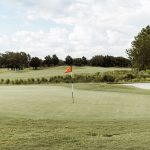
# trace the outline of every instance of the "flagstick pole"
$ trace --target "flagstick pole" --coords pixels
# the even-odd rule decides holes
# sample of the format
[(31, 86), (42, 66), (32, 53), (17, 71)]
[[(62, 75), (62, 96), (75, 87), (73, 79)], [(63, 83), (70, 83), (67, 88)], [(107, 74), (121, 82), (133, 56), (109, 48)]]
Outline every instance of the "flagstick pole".
[[(74, 90), (73, 81), (72, 79), (72, 101), (74, 104)], [(71, 76), (73, 80), (73, 76), (72, 72), (71, 71)]]

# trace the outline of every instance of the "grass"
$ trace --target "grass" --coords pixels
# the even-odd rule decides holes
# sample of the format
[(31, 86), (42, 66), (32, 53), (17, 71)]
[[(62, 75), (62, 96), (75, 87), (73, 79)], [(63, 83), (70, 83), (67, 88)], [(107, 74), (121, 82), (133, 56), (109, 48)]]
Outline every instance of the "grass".
[[(57, 86), (53, 85), (53, 86), (44, 85), (34, 86), (35, 85), (27, 86), (0, 86), (1, 95), (0, 106), (0, 117), (2, 113), (7, 117), (12, 117), (10, 116), (16, 117), (34, 119), (49, 119), (72, 120), (92, 120), (96, 121), (102, 119), (127, 119), (134, 118), (132, 119), (139, 118), (150, 118), (150, 110), (149, 112), (150, 104), (150, 100), (149, 102), (150, 97), (149, 90), (136, 90), (136, 88), (129, 88), (121, 86), (115, 88), (115, 85), (110, 91), (109, 89), (113, 85), (102, 84), (100, 87), (99, 84), (86, 84), (86, 88), (89, 90), (84, 89), (85, 84), (75, 84), (75, 100), (76, 102), (73, 106), (71, 98), (71, 89), (67, 87), (61, 86)], [(102, 87), (106, 86), (105, 89)], [(129, 89), (131, 92), (130, 94)]]
[[(32, 68), (27, 69), (20, 71), (15, 71), (4, 69), (0, 69), (0, 80), (1, 78), (4, 79), (19, 79), (36, 78), (46, 77), (62, 75), (66, 74), (64, 73), (66, 69), (66, 66), (61, 66), (57, 67), (43, 68), (42, 68), (38, 70), (32, 70)], [(100, 72), (110, 71), (117, 70), (130, 70), (127, 68), (111, 68), (95, 67), (91, 67), (87, 66), (89, 67), (73, 67), (73, 69), (74, 73), (79, 74), (86, 74)]]
[(57, 150), (61, 149), (66, 150), (77, 150), (81, 149), (86, 150), (95, 150), (99, 149), (106, 150), (114, 150), (126, 149), (130, 150), (134, 149), (139, 150), (144, 149), (149, 149), (150, 145), (150, 91), (118, 85), (104, 84), (75, 84), (75, 103), (72, 105), (70, 85), (66, 84), (60, 85), (39, 85), (17, 86), (0, 86), (0, 91), (1, 95), (0, 100), (0, 149), (5, 150), (11, 149), (18, 150), (16, 149), (31, 150), (45, 150), (52, 149)]
[(50, 150), (48, 149), (57, 150), (115, 150), (119, 150), (123, 149), (134, 150), (148, 150), (150, 145), (150, 121), (132, 121), (128, 120), (124, 121), (107, 121), (89, 122), (77, 121), (79, 122), (71, 121), (65, 121), (43, 120), (38, 120), (16, 119), (7, 119), (7, 120), (0, 122), (1, 131), (0, 138), (0, 146), (2, 150), (8, 149), (7, 150), (11, 149), (16, 150), (16, 149), (27, 150)]

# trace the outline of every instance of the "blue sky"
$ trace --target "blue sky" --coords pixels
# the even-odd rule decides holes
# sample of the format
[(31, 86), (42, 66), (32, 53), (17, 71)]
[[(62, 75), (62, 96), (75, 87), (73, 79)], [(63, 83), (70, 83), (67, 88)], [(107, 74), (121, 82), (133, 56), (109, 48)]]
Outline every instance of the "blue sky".
[(42, 58), (46, 55), (51, 54), (49, 55), (56, 54), (61, 58), (64, 59), (66, 55), (70, 55), (74, 57), (82, 57), (83, 55), (90, 58), (94, 55), (98, 55), (103, 54), (103, 55), (126, 56), (125, 50), (131, 46), (131, 42), (141, 29), (149, 24), (150, 12), (150, 0), (134, 0), (130, 1), (126, 0), (6, 0), (0, 2), (0, 53), (11, 50), (12, 51), (25, 51), (29, 53), (33, 56), (38, 56)]

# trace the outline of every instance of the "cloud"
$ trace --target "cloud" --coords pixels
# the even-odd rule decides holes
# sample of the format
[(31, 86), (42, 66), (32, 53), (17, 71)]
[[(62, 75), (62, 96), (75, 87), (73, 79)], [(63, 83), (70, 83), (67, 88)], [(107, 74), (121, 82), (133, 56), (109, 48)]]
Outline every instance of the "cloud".
[[(25, 20), (27, 24), (32, 24), (32, 29), (28, 30), (26, 27), (22, 30), (14, 31), (12, 35), (0, 35), (0, 49), (4, 51), (5, 50), (23, 50), (29, 52), (33, 55), (36, 55), (40, 57), (44, 57), (45, 55), (50, 54), (56, 53), (59, 57), (63, 58), (67, 55), (71, 55), (74, 57), (81, 57), (84, 55), (89, 58), (97, 54), (105, 54), (119, 56), (119, 55), (126, 56), (125, 50), (130, 47), (130, 44), (134, 37), (142, 28), (149, 24), (148, 18), (150, 17), (150, 0), (134, 0), (130, 1), (126, 0), (122, 1), (123, 0), (45, 0), (41, 1), (33, 0), (12, 0), (10, 3), (10, 0), (6, 0), (6, 2), (0, 3), (0, 5), (6, 5), (9, 1), (9, 7), (19, 13), (20, 11), (20, 17)], [(44, 23), (38, 31), (34, 31), (34, 27), (37, 27), (36, 20)], [(49, 29), (45, 28), (44, 20), (48, 22)], [(6, 20), (8, 16), (3, 14)]]

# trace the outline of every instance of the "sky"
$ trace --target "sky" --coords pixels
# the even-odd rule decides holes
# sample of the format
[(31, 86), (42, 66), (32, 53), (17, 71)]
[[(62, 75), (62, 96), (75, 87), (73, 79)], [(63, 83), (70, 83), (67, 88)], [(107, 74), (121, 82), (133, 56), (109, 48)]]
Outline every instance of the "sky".
[(139, 33), (142, 28), (150, 24), (150, 0), (81, 0), (0, 0), (0, 53), (7, 51), (16, 51), (14, 52), (24, 51), (31, 54), (31, 56), (36, 56), (43, 58), (48, 55), (56, 54), (59, 58), (64, 59), (68, 54), (75, 58), (85, 56), (88, 58), (90, 58), (95, 55), (107, 55), (120, 56), (127, 57), (125, 50), (131, 47), (131, 43), (136, 35)]

